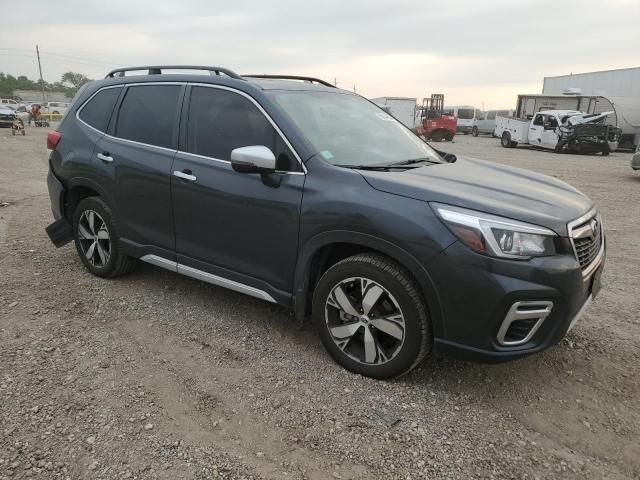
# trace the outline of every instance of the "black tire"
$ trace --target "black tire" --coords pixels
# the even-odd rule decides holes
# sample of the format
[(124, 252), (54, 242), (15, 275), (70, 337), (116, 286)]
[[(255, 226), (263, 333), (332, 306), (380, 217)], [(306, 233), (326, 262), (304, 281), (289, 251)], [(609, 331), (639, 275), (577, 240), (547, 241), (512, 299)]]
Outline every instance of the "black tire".
[(505, 148), (512, 148), (516, 146), (518, 142), (514, 142), (511, 140), (511, 136), (509, 132), (505, 131), (502, 135), (501, 140), (501, 145)]
[[(425, 302), (421, 293), (415, 282), (403, 268), (387, 257), (377, 254), (359, 254), (345, 259), (330, 267), (322, 276), (315, 289), (313, 297), (313, 321), (323, 344), (335, 361), (350, 371), (373, 378), (384, 379), (401, 376), (411, 371), (423, 361), (432, 349), (432, 330)], [(330, 332), (327, 302), (329, 296), (336, 286), (353, 277), (362, 277), (370, 280), (387, 290), (393, 297), (400, 309), (403, 319), (403, 340), (389, 359), (379, 364), (365, 362), (356, 360), (346, 353), (348, 346), (339, 347)], [(364, 329), (371, 329), (375, 335), (376, 352), (386, 337), (369, 324), (351, 336), (347, 342), (351, 342), (358, 335), (365, 335)], [(373, 325), (375, 315), (371, 313), (370, 320)], [(376, 360), (384, 358), (376, 353)]]
[(479, 133), (478, 128), (474, 126), (472, 130), (472, 136), (474, 137), (478, 137)]
[(21, 132), (23, 136), (27, 134), (26, 133), (24, 129), (22, 129)]
[[(117, 221), (112, 211), (105, 201), (99, 197), (90, 197), (82, 200), (78, 205), (75, 210), (73, 218), (73, 229), (76, 248), (81, 260), (86, 268), (94, 275), (105, 278), (114, 278), (128, 273), (134, 269), (136, 265), (135, 259), (122, 253), (119, 245), (120, 233)], [(109, 240), (108, 259), (103, 265), (92, 264), (83, 250), (83, 243), (91, 240), (81, 239), (80, 227), (79, 226), (83, 213), (91, 211), (97, 213), (106, 227)]]
[(455, 134), (456, 133), (454, 133), (449, 132), (444, 134), (444, 137), (446, 141), (453, 141)]
[(12, 128), (12, 135), (15, 136), (15, 129)]
[(610, 148), (607, 144), (602, 151), (602, 156), (609, 156), (610, 154)]
[(437, 131), (432, 132), (429, 139), (434, 142), (438, 142), (442, 141), (443, 137), (443, 132), (439, 130), (435, 130)]

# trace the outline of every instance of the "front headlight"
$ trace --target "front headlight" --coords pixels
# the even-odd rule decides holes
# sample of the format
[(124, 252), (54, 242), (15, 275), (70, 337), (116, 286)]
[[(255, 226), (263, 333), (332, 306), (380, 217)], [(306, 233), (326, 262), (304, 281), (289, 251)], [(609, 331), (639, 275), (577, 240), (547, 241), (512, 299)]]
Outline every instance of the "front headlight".
[(463, 243), (477, 252), (504, 258), (519, 259), (528, 259), (532, 257), (556, 255), (554, 238), (558, 235), (549, 229), (509, 219), (462, 208), (441, 204), (431, 203), (438, 216)]

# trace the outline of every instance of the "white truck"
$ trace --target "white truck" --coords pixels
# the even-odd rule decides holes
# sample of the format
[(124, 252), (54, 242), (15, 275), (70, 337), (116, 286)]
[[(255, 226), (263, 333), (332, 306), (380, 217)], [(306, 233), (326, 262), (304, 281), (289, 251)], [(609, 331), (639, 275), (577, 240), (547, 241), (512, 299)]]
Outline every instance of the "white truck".
[(531, 120), (500, 116), (496, 118), (495, 136), (501, 139), (501, 145), (506, 148), (512, 148), (520, 144), (524, 144), (553, 150), (559, 153), (571, 152), (576, 153), (601, 153), (606, 156), (617, 148), (621, 130), (616, 127), (604, 123), (605, 118), (613, 112), (605, 112), (598, 114), (587, 114), (579, 111), (567, 110), (549, 110), (536, 113)]
[(415, 126), (415, 119), (417, 103), (417, 98), (401, 97), (380, 97), (371, 99), (371, 101), (382, 108), (406, 126), (412, 130)]

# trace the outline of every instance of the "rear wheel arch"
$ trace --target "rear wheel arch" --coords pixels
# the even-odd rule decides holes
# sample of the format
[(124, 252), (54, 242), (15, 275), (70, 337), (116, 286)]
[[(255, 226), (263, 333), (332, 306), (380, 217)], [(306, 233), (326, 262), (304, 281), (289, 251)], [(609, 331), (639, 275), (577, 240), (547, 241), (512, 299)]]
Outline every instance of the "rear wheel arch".
[(315, 286), (322, 275), (328, 268), (342, 260), (351, 256), (362, 253), (370, 253), (384, 255), (405, 269), (417, 283), (425, 300), (432, 324), (434, 335), (439, 337), (442, 316), (440, 308), (440, 304), (435, 285), (428, 273), (415, 257), (398, 246), (381, 238), (362, 233), (346, 231), (333, 231), (320, 234), (307, 241), (300, 251), (296, 267), (294, 283), (294, 303), (296, 316), (300, 319), (307, 317), (311, 311), (311, 303)]
[(72, 222), (75, 210), (80, 202), (86, 198), (97, 196), (103, 198), (104, 201), (107, 202), (110, 208), (115, 211), (115, 205), (111, 198), (100, 185), (89, 179), (83, 178), (69, 180), (65, 194), (63, 204), (65, 218), (70, 222)]

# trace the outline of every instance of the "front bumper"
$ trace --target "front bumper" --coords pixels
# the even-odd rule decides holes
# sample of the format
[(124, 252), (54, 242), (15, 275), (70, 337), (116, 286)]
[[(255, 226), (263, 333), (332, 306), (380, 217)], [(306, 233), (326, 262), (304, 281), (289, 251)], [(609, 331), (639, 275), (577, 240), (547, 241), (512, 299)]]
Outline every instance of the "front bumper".
[[(595, 277), (599, 277), (605, 261), (605, 243), (597, 267), (586, 277), (571, 251), (569, 239), (561, 239), (565, 253), (557, 256), (536, 258), (529, 261), (512, 261), (482, 256), (473, 252), (459, 242), (454, 243), (437, 257), (429, 266), (429, 271), (438, 290), (440, 301), (442, 324), (434, 327), (435, 349), (437, 353), (466, 360), (494, 363), (517, 359), (539, 352), (559, 342), (578, 320), (599, 289), (593, 286)], [(505, 345), (499, 341), (502, 324), (516, 304), (541, 303), (552, 303), (551, 311), (538, 326), (532, 336), (522, 343), (515, 345)]]

